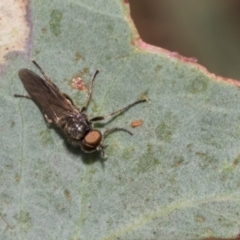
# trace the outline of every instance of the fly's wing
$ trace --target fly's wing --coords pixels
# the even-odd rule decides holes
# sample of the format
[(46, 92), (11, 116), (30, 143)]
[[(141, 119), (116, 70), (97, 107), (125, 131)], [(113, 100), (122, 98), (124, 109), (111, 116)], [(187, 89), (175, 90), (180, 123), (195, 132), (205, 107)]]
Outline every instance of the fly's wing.
[(27, 69), (21, 69), (18, 74), (20, 79), (22, 82), (25, 88), (32, 100), (36, 102), (47, 116), (53, 123), (57, 124), (60, 118), (65, 115), (71, 115), (79, 113), (78, 109), (67, 96), (60, 91), (56, 85), (49, 81), (43, 79), (39, 76), (33, 72)]

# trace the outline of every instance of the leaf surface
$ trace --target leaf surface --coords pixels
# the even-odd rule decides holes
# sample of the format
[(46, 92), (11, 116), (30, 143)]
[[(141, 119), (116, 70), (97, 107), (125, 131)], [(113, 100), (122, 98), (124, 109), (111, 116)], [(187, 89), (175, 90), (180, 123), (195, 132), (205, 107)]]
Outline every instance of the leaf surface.
[[(37, 0), (32, 2), (28, 18), (31, 29), (31, 36), (26, 46), (26, 51), (7, 55), (7, 62), (1, 74), (0, 87), (1, 120), (0, 125), (1, 166), (0, 171), (1, 227), (1, 239), (118, 239), (200, 239), (211, 236), (229, 237), (236, 236), (239, 230), (240, 198), (239, 188), (240, 184), (239, 164), (240, 144), (240, 110), (238, 106), (240, 99), (239, 89), (235, 81), (225, 80), (210, 74), (199, 65), (161, 49), (148, 46), (136, 39), (136, 33), (129, 19), (127, 9), (121, 1), (98, 0), (58, 1), (45, 2)], [(26, 99), (13, 98), (13, 93), (26, 94), (17, 74), (18, 70), (26, 67), (39, 73), (30, 61), (34, 57), (59, 88), (70, 96), (80, 108), (88, 96), (84, 92), (71, 88), (71, 80), (79, 75), (88, 86), (96, 69), (101, 69), (95, 83), (93, 95), (88, 111), (89, 118), (104, 115), (125, 106), (144, 95), (149, 98), (149, 102), (137, 105), (112, 121), (96, 125), (102, 131), (114, 127), (124, 127), (134, 132), (133, 138), (122, 131), (111, 135), (104, 141), (108, 146), (106, 153), (109, 157), (104, 163), (98, 154), (85, 154), (67, 145), (59, 132), (47, 125), (41, 112), (34, 103)], [(131, 123), (135, 120), (142, 120), (144, 124), (131, 130)]]

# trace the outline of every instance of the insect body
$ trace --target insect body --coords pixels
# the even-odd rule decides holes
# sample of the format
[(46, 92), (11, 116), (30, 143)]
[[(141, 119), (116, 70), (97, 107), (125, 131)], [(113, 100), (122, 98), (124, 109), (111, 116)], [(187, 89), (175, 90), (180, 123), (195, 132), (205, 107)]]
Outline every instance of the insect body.
[(29, 95), (28, 96), (15, 94), (14, 97), (24, 97), (32, 100), (39, 106), (43, 113), (47, 122), (56, 125), (63, 133), (66, 137), (69, 143), (76, 147), (80, 147), (84, 152), (88, 152), (100, 151), (103, 158), (104, 156), (104, 150), (107, 146), (103, 144), (104, 138), (110, 133), (117, 131), (125, 131), (131, 135), (133, 133), (124, 128), (113, 128), (106, 131), (102, 134), (99, 130), (93, 128), (93, 122), (97, 121), (101, 121), (124, 112), (134, 105), (147, 101), (147, 99), (142, 99), (134, 102), (125, 107), (105, 116), (100, 116), (89, 119), (85, 112), (87, 109), (92, 93), (94, 81), (99, 71), (97, 70), (92, 79), (90, 89), (89, 87), (88, 96), (84, 106), (80, 109), (76, 106), (74, 104), (70, 97), (60, 91), (59, 89), (46, 74), (34, 59), (33, 62), (43, 75), (45, 79), (42, 78), (30, 70), (24, 69), (19, 70), (18, 75)]

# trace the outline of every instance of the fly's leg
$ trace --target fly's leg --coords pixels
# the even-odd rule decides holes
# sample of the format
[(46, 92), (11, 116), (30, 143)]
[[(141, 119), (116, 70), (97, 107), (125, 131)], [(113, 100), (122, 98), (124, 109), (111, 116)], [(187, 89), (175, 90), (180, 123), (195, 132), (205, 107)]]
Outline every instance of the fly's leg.
[(52, 81), (51, 79), (44, 71), (40, 66), (35, 60), (32, 60), (33, 64), (37, 67), (46, 80), (50, 82), (51, 84), (55, 85)]
[(103, 139), (107, 137), (106, 136), (114, 132), (118, 131), (122, 131), (126, 132), (131, 135), (132, 135), (134, 134), (130, 131), (124, 128), (111, 128), (113, 129), (109, 129), (105, 131), (103, 135)]
[[(88, 96), (86, 101), (84, 105), (81, 110), (81, 112), (86, 111), (90, 100), (91, 99), (92, 91), (94, 83), (94, 81), (96, 77), (96, 76), (99, 72), (99, 70), (97, 70), (93, 76), (90, 87), (88, 91)], [(55, 86), (56, 86), (52, 81), (51, 79), (44, 71), (40, 66), (35, 60), (32, 60), (32, 61), (34, 64), (40, 71), (46, 80)], [(68, 98), (69, 100), (69, 97)]]
[[(52, 81), (51, 80), (43, 70), (35, 60), (32, 60), (32, 61), (34, 64), (40, 71), (47, 81), (50, 81), (52, 84)], [(29, 96), (27, 95), (24, 95), (14, 94), (14, 97), (22, 97), (27, 98), (32, 100), (33, 99)]]
[(48, 125), (49, 125), (53, 122), (52, 119), (51, 119), (43, 112), (44, 117)]
[(92, 78), (90, 87), (88, 91), (88, 96), (86, 102), (85, 101), (83, 108), (82, 106), (81, 112), (86, 111), (89, 104), (90, 98), (91, 100), (93, 85), (94, 87), (94, 82), (96, 77), (99, 72), (99, 70), (96, 70), (96, 71)]
[(32, 99), (30, 96), (26, 95), (14, 94), (14, 97), (20, 97), (29, 99), (33, 100)]
[(103, 158), (103, 159), (107, 157), (105, 157), (105, 153), (104, 150), (109, 146), (107, 145), (101, 145), (98, 150), (99, 150), (101, 154), (101, 158)]
[[(14, 97), (19, 97), (26, 98), (32, 100), (32, 98), (30, 96), (26, 95), (24, 95), (14, 94)], [(45, 119), (49, 125), (50, 124), (53, 122), (43, 111), (43, 114), (45, 118)]]
[[(38, 63), (34, 60), (32, 60), (33, 64), (38, 68), (46, 80), (47, 81), (51, 84), (53, 85), (58, 89), (56, 86), (43, 70)], [(29, 99), (33, 100), (32, 99), (30, 96), (26, 95), (14, 94), (14, 97), (23, 97)], [(68, 98), (69, 100), (69, 97)]]
[(106, 130), (103, 135), (102, 140), (102, 142), (100, 146), (101, 156), (103, 158), (105, 158), (104, 150), (106, 149), (108, 145), (102, 145), (102, 143), (103, 143), (105, 138), (106, 138), (106, 136), (114, 132), (118, 131), (122, 131), (126, 132), (131, 135), (132, 135), (134, 134), (130, 131), (124, 128), (111, 128), (113, 129)]
[(117, 115), (119, 115), (124, 112), (126, 111), (130, 108), (140, 103), (146, 102), (147, 101), (146, 97), (145, 99), (138, 100), (127, 106), (123, 108), (113, 112), (114, 113), (109, 114), (105, 116), (101, 116), (95, 117), (91, 119), (89, 120), (93, 122), (96, 121), (101, 121)]

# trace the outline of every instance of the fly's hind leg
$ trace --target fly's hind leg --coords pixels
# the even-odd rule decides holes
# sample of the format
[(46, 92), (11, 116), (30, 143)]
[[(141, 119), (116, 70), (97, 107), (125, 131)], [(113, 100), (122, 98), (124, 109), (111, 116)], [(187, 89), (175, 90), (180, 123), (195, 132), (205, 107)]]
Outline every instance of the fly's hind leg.
[[(32, 100), (32, 98), (30, 96), (26, 95), (14, 94), (14, 97), (18, 97), (25, 98)], [(47, 123), (50, 124), (53, 122), (52, 119), (51, 119), (43, 112), (44, 117)]]
[(48, 115), (43, 112), (44, 117), (48, 125), (49, 125), (53, 122), (52, 119), (51, 119), (47, 116)]
[(20, 97), (29, 99), (33, 100), (32, 99), (30, 96), (26, 95), (14, 94), (14, 97)]
[(33, 63), (39, 70), (46, 80), (48, 81), (55, 86), (55, 85), (52, 81), (51, 79), (44, 71), (37, 62), (33, 59), (32, 61)]

